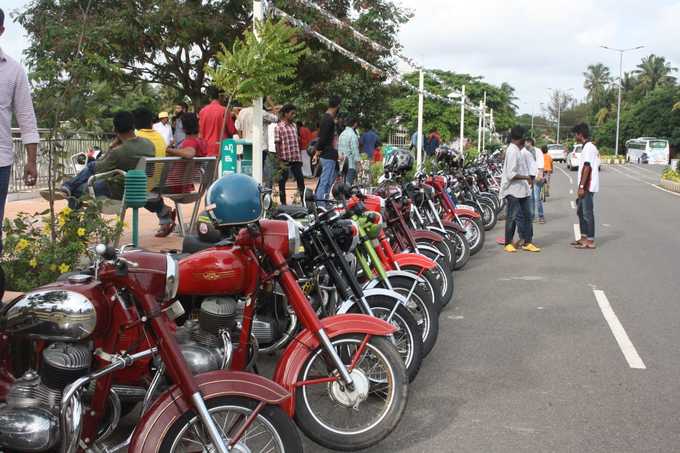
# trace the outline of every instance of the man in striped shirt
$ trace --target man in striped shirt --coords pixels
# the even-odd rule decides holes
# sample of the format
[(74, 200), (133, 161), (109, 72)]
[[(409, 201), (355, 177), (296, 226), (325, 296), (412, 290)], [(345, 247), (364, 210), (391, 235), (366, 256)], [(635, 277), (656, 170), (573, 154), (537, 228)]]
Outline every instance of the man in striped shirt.
[[(26, 149), (27, 157), (23, 173), (24, 183), (28, 186), (34, 186), (37, 180), (37, 165), (36, 161), (39, 138), (36, 119), (32, 102), (30, 88), (25, 70), (14, 60), (3, 52), (0, 47), (0, 224), (2, 224), (14, 157), (11, 129), (12, 115), (13, 113), (21, 130), (22, 142)], [(0, 8), (0, 35), (4, 34), (4, 13)], [(0, 235), (0, 254), (2, 251), (2, 243)]]

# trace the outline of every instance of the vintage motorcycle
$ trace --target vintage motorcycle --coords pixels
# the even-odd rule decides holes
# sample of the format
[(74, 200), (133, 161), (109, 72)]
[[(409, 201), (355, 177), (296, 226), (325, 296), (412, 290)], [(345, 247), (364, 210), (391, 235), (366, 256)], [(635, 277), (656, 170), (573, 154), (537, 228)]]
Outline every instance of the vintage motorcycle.
[(220, 240), (214, 243), (189, 239), (185, 241), (185, 250), (193, 253), (180, 259), (178, 295), (189, 299), (197, 306), (214, 306), (236, 326), (232, 333), (238, 339), (231, 368), (242, 371), (253, 363), (253, 356), (258, 349), (258, 337), (276, 338), (276, 311), (269, 311), (271, 319), (261, 317), (264, 299), (259, 288), (279, 286), (287, 301), (285, 309), (293, 313), (302, 328), (289, 343), (277, 363), (273, 379), (294, 396), (281, 405), (307, 436), (319, 444), (338, 450), (353, 450), (366, 448), (382, 440), (396, 427), (404, 412), (408, 394), (408, 381), (402, 358), (390, 338), (396, 330), (393, 325), (377, 318), (361, 314), (346, 314), (320, 319), (316, 310), (301, 287), (288, 262), (301, 246), (300, 228), (293, 221), (261, 220), (262, 208), (259, 188), (252, 178), (238, 174), (222, 177), (209, 188), (206, 198), (206, 208)]
[[(225, 370), (231, 360), (232, 346), (221, 313), (206, 311), (204, 323), (215, 341), (212, 348), (178, 344), (174, 319), (182, 315), (181, 305), (174, 300), (179, 284), (179, 266), (171, 255), (123, 249), (119, 252), (100, 244), (96, 249), (94, 271), (88, 274), (72, 274), (62, 280), (31, 291), (7, 304), (0, 313), (0, 405), (0, 448), (4, 451), (84, 451), (173, 452), (198, 451), (298, 452), (303, 447), (295, 426), (280, 406), (291, 400), (291, 393), (274, 382), (254, 374)], [(123, 404), (128, 397), (143, 401), (141, 418), (125, 441), (110, 445), (110, 437), (119, 425)], [(195, 373), (190, 363), (208, 363), (207, 372)]]

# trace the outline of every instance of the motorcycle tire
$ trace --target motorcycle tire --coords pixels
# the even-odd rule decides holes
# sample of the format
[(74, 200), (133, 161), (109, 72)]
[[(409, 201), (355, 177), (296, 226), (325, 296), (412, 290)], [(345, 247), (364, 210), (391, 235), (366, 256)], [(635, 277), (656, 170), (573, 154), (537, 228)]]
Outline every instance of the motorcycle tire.
[(441, 289), (440, 307), (439, 312), (453, 299), (455, 288), (453, 271), (448, 268), (448, 266), (442, 266), (443, 263), (438, 262), (434, 253), (428, 250), (423, 250), (418, 252), (431, 259), (436, 262), (436, 268), (431, 271), (436, 275), (440, 283)]
[(488, 231), (494, 228), (497, 222), (497, 214), (493, 205), (489, 200), (483, 199), (479, 201), (482, 211), (482, 217), (484, 230)]
[[(367, 398), (352, 407), (338, 402), (339, 397), (345, 396), (347, 388), (339, 388), (334, 383), (304, 385), (297, 388), (295, 396), (296, 409), (295, 418), (299, 428), (313, 441), (327, 448), (343, 451), (354, 451), (368, 448), (380, 442), (394, 430), (403, 416), (408, 398), (408, 380), (405, 368), (397, 350), (387, 337), (371, 336), (366, 345), (366, 349), (357, 362), (352, 373), (356, 381), (368, 382), (368, 393), (380, 393), (378, 398)], [(320, 346), (309, 354), (301, 368), (297, 381), (302, 382), (322, 376), (332, 377), (333, 370), (328, 370), (327, 359), (324, 348)], [(354, 353), (365, 340), (366, 334), (344, 334), (330, 339), (331, 343), (338, 352), (346, 365), (352, 363), (353, 353), (349, 348), (354, 347)], [(346, 421), (345, 425), (359, 420), (362, 407), (371, 404), (381, 405), (381, 401), (388, 405), (379, 408), (379, 414), (358, 427), (337, 426), (339, 420)], [(384, 371), (378, 376), (366, 376), (367, 372), (372, 372), (380, 364)], [(312, 404), (317, 398), (329, 408), (325, 410), (315, 411), (317, 404)], [(370, 363), (365, 363), (365, 357), (370, 354)], [(387, 397), (383, 399), (382, 393), (387, 393)]]
[[(389, 315), (392, 311), (395, 303), (399, 304), (392, 318), (388, 321), (403, 333), (401, 337), (397, 333), (393, 334), (395, 345), (399, 353), (406, 368), (407, 375), (410, 383), (417, 375), (423, 362), (422, 345), (422, 334), (421, 329), (412, 313), (395, 299), (380, 295), (366, 296), (366, 298), (373, 313), (373, 316), (386, 321)], [(360, 312), (359, 308), (357, 303), (354, 312)]]
[[(447, 228), (447, 232), (448, 236), (452, 239), (455, 245), (456, 260), (454, 270), (461, 270), (467, 263), (469, 259), (472, 254), (470, 245), (466, 239), (465, 235), (459, 231), (455, 229), (451, 228)], [(485, 231), (482, 228), (481, 231)]]
[[(437, 341), (439, 330), (439, 308), (437, 304), (432, 302), (430, 295), (426, 293), (420, 285), (416, 285), (407, 303), (407, 308), (413, 315), (418, 325), (421, 329), (421, 333), (423, 346), (422, 352), (424, 358), (430, 353)], [(389, 281), (392, 289), (407, 298), (413, 286), (413, 280), (400, 276), (390, 276)], [(380, 282), (382, 287), (388, 289), (385, 283)]]
[(428, 245), (435, 248), (444, 255), (444, 260), (445, 264), (449, 269), (453, 269), (453, 266), (455, 262), (455, 257), (453, 249), (445, 240), (441, 241), (438, 241), (422, 238), (416, 240), (416, 245), (419, 244)]
[(440, 275), (436, 267), (432, 270), (423, 268), (416, 266), (402, 266), (400, 270), (408, 272), (425, 279), (430, 288), (437, 296), (438, 305), (440, 310), (449, 302), (444, 302), (444, 294), (442, 286), (443, 280), (447, 277)]
[[(260, 434), (271, 433), (271, 440), (261, 448), (271, 447), (270, 443), (274, 443), (275, 450), (269, 449), (265, 451), (295, 453), (303, 451), (302, 440), (293, 422), (279, 406), (266, 405), (244, 435), (246, 439), (239, 450), (240, 443), (236, 443), (235, 450), (252, 451), (261, 451), (256, 449), (255, 442), (265, 442)], [(161, 445), (157, 452), (167, 453), (184, 452), (187, 448), (180, 448), (183, 444), (182, 439), (193, 444), (212, 445), (200, 420), (193, 409), (186, 412), (172, 423), (161, 441), (155, 445)], [(222, 396), (209, 399), (205, 402), (215, 421), (220, 426), (219, 412), (227, 412), (222, 422), (226, 422), (230, 413), (248, 415), (256, 408), (259, 402), (249, 398), (230, 396)], [(248, 439), (247, 434), (252, 431), (257, 434)], [(204, 435), (205, 439), (194, 439)], [(195, 429), (191, 429), (192, 425)]]
[(466, 230), (465, 237), (469, 245), (469, 254), (472, 256), (479, 252), (483, 247), (485, 239), (485, 231), (482, 224), (481, 219), (477, 219), (465, 216), (460, 217), (464, 229)]

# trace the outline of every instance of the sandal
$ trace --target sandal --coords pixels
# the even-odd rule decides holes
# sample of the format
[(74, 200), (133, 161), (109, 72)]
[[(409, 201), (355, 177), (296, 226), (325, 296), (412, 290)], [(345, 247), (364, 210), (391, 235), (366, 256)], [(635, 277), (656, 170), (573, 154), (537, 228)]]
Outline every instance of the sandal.
[(160, 226), (155, 235), (155, 237), (159, 238), (163, 238), (168, 236), (172, 233), (175, 228), (176, 224), (176, 214), (177, 216), (176, 210), (172, 209), (170, 213), (171, 222), (166, 224), (160, 225)]
[(585, 243), (574, 247), (577, 249), (591, 249), (589, 250), (596, 249), (596, 248), (595, 244), (589, 244)]
[(578, 240), (570, 243), (571, 246), (576, 246), (574, 247), (580, 246), (584, 244), (584, 242), (580, 240)]

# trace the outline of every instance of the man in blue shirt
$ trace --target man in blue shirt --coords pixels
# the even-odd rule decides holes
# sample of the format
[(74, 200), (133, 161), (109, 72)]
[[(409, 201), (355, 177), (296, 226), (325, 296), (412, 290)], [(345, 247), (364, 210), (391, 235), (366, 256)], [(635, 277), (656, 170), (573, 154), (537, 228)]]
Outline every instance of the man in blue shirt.
[(366, 124), (366, 130), (360, 137), (359, 141), (361, 148), (368, 158), (372, 160), (374, 151), (379, 144), (379, 137), (370, 124)]

